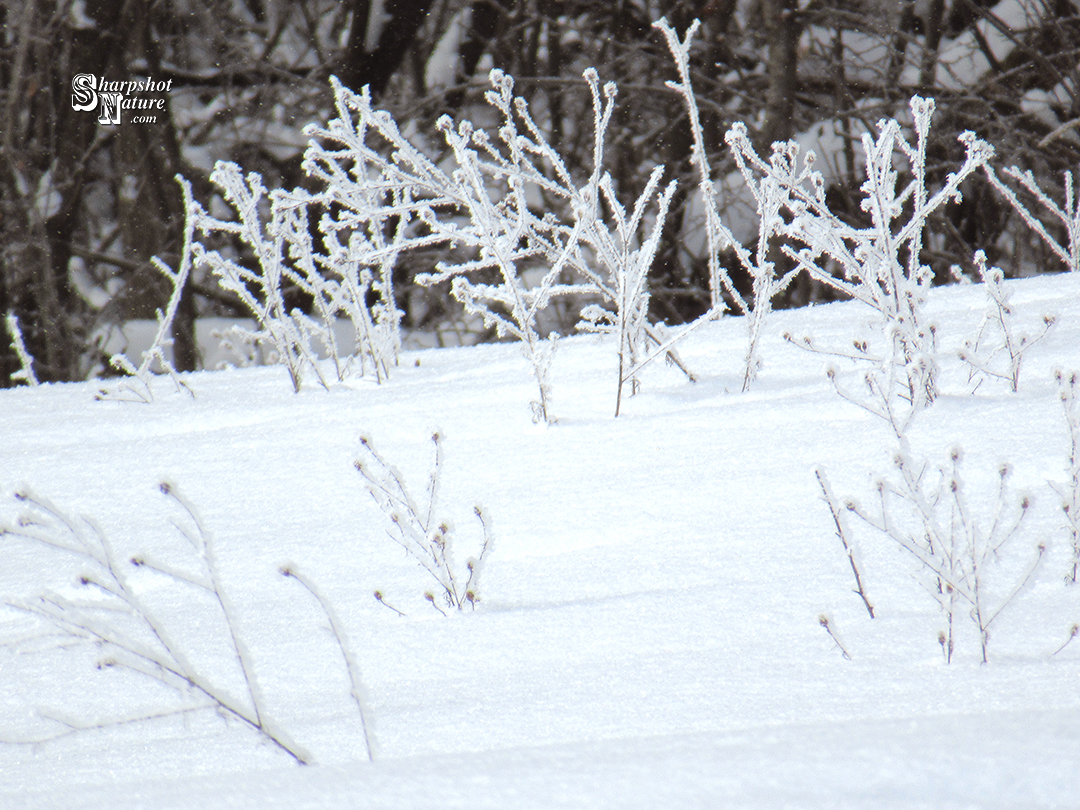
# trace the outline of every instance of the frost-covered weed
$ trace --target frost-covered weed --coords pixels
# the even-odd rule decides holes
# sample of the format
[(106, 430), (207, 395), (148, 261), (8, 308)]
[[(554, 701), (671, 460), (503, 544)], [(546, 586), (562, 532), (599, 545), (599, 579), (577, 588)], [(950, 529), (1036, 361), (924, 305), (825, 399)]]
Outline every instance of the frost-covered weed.
[[(11, 607), (44, 619), (66, 634), (96, 645), (102, 652), (98, 669), (121, 668), (149, 677), (191, 698), (184, 707), (148, 716), (156, 717), (209, 708), (243, 723), (302, 765), (312, 760), (309, 753), (269, 716), (250, 653), (239, 631), (235, 611), (221, 583), (212, 540), (191, 504), (170, 484), (161, 484), (161, 491), (181, 508), (182, 518), (172, 523), (194, 552), (192, 568), (183, 571), (139, 556), (123, 561), (104, 532), (88, 519), (71, 517), (41, 497), (24, 491), (16, 497), (28, 507), (14, 528), (0, 527), (0, 536), (21, 538), (74, 557), (87, 567), (78, 579), (78, 597), (49, 591), (30, 599), (8, 601)], [(211, 643), (224, 642), (231, 652), (245, 690), (239, 698), (214, 673), (195, 663), (199, 651), (178, 639), (191, 633), (176, 617), (160, 611), (147, 601), (133, 575), (140, 570), (188, 588), (194, 597), (210, 604), (219, 621), (219, 634)], [(123, 718), (80, 727), (66, 722), (67, 732), (132, 722), (142, 718)]]
[[(346, 247), (339, 242), (340, 226), (325, 214), (318, 222), (322, 253), (313, 238), (310, 218), (321, 200), (301, 190), (271, 192), (268, 199), (260, 176), (253, 172), (244, 177), (238, 165), (219, 161), (210, 177), (236, 214), (237, 220), (221, 220), (210, 215), (200, 204), (188, 198), (184, 201), (190, 219), (205, 238), (229, 235), (236, 237), (252, 253), (254, 268), (247, 258), (195, 243), (192, 252), (195, 261), (208, 265), (224, 289), (236, 295), (256, 319), (258, 330), (241, 336), (272, 347), (276, 360), (287, 368), (294, 391), (300, 389), (305, 371), (310, 370), (323, 387), (328, 385), (317, 360), (323, 351), (331, 357), (337, 379), (344, 379), (350, 365), (338, 346), (333, 327), (337, 317), (347, 317), (354, 323), (356, 354), (364, 374), (370, 366), (379, 381), (385, 380), (397, 357), (399, 313), (394, 305), (388, 264), (376, 265), (381, 271), (376, 279), (365, 251), (354, 248), (363, 232), (352, 233)], [(312, 299), (315, 318), (287, 305), (284, 295), (286, 285), (294, 285)], [(368, 293), (375, 292), (377, 304), (369, 306)]]
[[(688, 112), (694, 144), (693, 160), (697, 171), (706, 214), (706, 234), (713, 310), (720, 314), (724, 308), (722, 292), (730, 296), (739, 312), (747, 318), (748, 345), (744, 368), (742, 391), (748, 390), (761, 366), (758, 346), (773, 299), (787, 288), (797, 273), (798, 268), (777, 277), (774, 263), (769, 257), (783, 231), (784, 222), (779, 213), (788, 207), (787, 190), (768, 172), (756, 176), (751, 167), (757, 157), (745, 136), (745, 128), (732, 127), (727, 139), (737, 165), (756, 203), (759, 224), (756, 249), (753, 255), (736, 238), (720, 217), (711, 168), (708, 161), (696, 98), (691, 84), (689, 64), (690, 43), (700, 24), (696, 19), (681, 41), (664, 18), (653, 24), (664, 34), (681, 80), (666, 83), (682, 96)], [(753, 299), (749, 303), (735, 287), (726, 269), (719, 262), (719, 252), (726, 248), (732, 249), (743, 268), (753, 280)], [(798, 153), (794, 143), (774, 145), (772, 162), (794, 162)], [(779, 174), (790, 174), (794, 166), (777, 167)]]
[[(961, 168), (946, 177), (941, 187), (932, 194), (927, 184), (926, 151), (934, 101), (915, 97), (910, 103), (916, 140), (911, 145), (895, 119), (880, 122), (877, 140), (868, 132), (861, 138), (867, 178), (862, 187), (862, 208), (872, 223), (866, 229), (850, 225), (829, 209), (823, 176), (813, 168), (814, 154), (809, 151), (800, 165), (796, 143), (774, 147), (773, 158), (767, 163), (757, 156), (744, 125), (736, 123), (728, 135), (728, 143), (758, 175), (771, 179), (770, 193), (780, 195), (787, 222), (778, 231), (804, 248), (785, 244), (782, 250), (812, 277), (877, 311), (884, 349), (874, 354), (867, 341), (856, 340), (856, 353), (841, 349), (837, 354), (870, 362), (871, 370), (862, 374), (867, 393), (859, 395), (841, 386), (836, 374), (831, 375), (839, 393), (888, 420), (897, 436), (902, 436), (914, 414), (934, 400), (938, 393), (936, 327), (923, 310), (933, 273), (922, 261), (922, 241), (927, 219), (942, 206), (960, 197), (959, 184), (988, 161), (994, 149), (967, 131), (959, 137), (967, 152)], [(902, 189), (894, 162), (897, 151), (907, 156), (912, 178)], [(814, 350), (827, 351), (808, 338), (801, 343)]]
[(492, 89), (484, 93), (500, 124), (493, 135), (465, 120), (455, 123), (445, 115), (436, 125), (450, 152), (450, 167), (437, 164), (403, 135), (389, 113), (373, 110), (368, 92), (354, 93), (332, 80), (339, 114), (325, 129), (309, 128), (309, 135), (338, 144), (339, 150), (316, 155), (320, 165), (308, 170), (328, 183), (327, 197), (348, 214), (338, 218), (361, 223), (394, 219), (402, 236), (392, 247), (370, 253), (380, 260), (410, 249), (440, 247), (449, 253), (432, 271), (416, 277), (421, 285), (449, 282), (452, 295), (499, 335), (518, 339), (538, 384), (539, 398), (533, 405), (536, 420), (552, 423), (550, 367), (557, 336), (543, 337), (538, 315), (558, 297), (581, 295), (604, 302), (584, 308), (581, 328), (618, 335), (619, 372), (616, 413), (624, 387), (651, 359), (673, 353), (673, 344), (686, 333), (668, 337), (649, 324), (647, 279), (675, 185), (658, 186), (664, 168), (657, 166), (631, 209), (622, 205), (610, 174), (603, 171), (606, 132), (614, 108), (615, 84), (600, 85), (595, 70), (584, 71), (593, 105), (593, 170), (587, 178), (575, 180), (532, 116), (525, 100), (513, 94), (513, 78), (495, 69), (490, 75)]
[(100, 389), (97, 399), (116, 399), (128, 394), (145, 403), (153, 402), (153, 391), (151, 385), (155, 363), (169, 375), (178, 391), (183, 389), (193, 396), (193, 392), (181, 379), (170, 361), (165, 355), (165, 350), (172, 342), (170, 335), (173, 322), (191, 270), (193, 238), (196, 225), (192, 192), (190, 183), (178, 174), (175, 178), (181, 186), (185, 211), (184, 241), (179, 267), (175, 272), (157, 257), (152, 257), (151, 263), (170, 283), (172, 290), (165, 311), (157, 310), (158, 327), (150, 348), (143, 352), (140, 364), (136, 367), (130, 359), (122, 353), (110, 356), (110, 365), (129, 376), (116, 390)]
[(974, 339), (965, 341), (963, 349), (959, 353), (960, 359), (970, 366), (969, 381), (975, 381), (976, 390), (984, 378), (994, 378), (1006, 381), (1014, 393), (1018, 391), (1021, 367), (1024, 355), (1049, 332), (1055, 322), (1055, 318), (1047, 314), (1042, 317), (1043, 329), (1034, 335), (1017, 335), (1012, 324), (1014, 313), (1009, 301), (1009, 293), (1003, 282), (1003, 274), (999, 267), (987, 267), (985, 254), (980, 249), (974, 256), (975, 267), (985, 286), (989, 298), (987, 312)]
[[(438, 583), (437, 591), (428, 590), (424, 594), (425, 599), (441, 612), (440, 602), (447, 608), (462, 611), (467, 606), (474, 610), (480, 600), (479, 583), (482, 567), (493, 546), (490, 523), (481, 506), (476, 505), (473, 511), (481, 525), (483, 536), (479, 552), (466, 560), (465, 571), (461, 571), (454, 559), (453, 532), (449, 522), (436, 517), (442, 462), (442, 436), (436, 431), (431, 437), (434, 447), (434, 458), (427, 488), (427, 504), (422, 508), (413, 497), (400, 473), (379, 454), (369, 437), (361, 437), (362, 457), (355, 462), (355, 467), (368, 482), (368, 491), (393, 526), (390, 535)], [(386, 602), (381, 591), (375, 591), (376, 599), (401, 614)]]
[(938, 603), (945, 616), (946, 626), (939, 638), (947, 660), (951, 662), (956, 647), (956, 619), (966, 611), (978, 630), (982, 661), (986, 663), (991, 626), (1031, 580), (1047, 548), (1041, 541), (1034, 548), (1034, 560), (1013, 577), (1013, 583), (1003, 589), (993, 586), (991, 576), (995, 567), (1005, 564), (1004, 547), (1019, 534), (1031, 504), (1030, 496), (1014, 492), (1009, 485), (1011, 466), (1003, 463), (998, 470), (998, 487), (992, 512), (981, 516), (975, 509), (979, 497), (969, 498), (961, 474), (962, 452), (958, 447), (950, 451), (948, 464), (935, 469), (903, 448), (895, 453), (892, 472), (876, 481), (875, 505), (869, 508), (849, 499), (844, 507), (912, 555), (925, 575), (921, 583), (929, 595)]

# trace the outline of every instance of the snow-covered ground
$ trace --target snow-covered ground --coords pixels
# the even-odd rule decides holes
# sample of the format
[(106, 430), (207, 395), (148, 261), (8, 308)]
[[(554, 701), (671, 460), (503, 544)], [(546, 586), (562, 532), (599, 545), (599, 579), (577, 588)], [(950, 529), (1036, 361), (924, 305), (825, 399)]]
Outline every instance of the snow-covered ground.
[[(554, 358), (554, 428), (531, 424), (528, 405), (536, 387), (516, 345), (408, 352), (388, 384), (365, 381), (294, 394), (281, 366), (188, 375), (194, 399), (158, 379), (153, 404), (94, 400), (98, 386), (75, 384), (0, 391), (0, 524), (13, 525), (23, 508), (11, 495), (24, 488), (98, 524), (121, 562), (137, 555), (186, 572), (199, 571), (192, 547), (174, 527), (191, 523), (157, 484), (166, 479), (196, 508), (215, 551), (221, 583), (254, 666), (267, 713), (318, 764), (304, 768), (253, 730), (142, 674), (96, 664), (114, 654), (6, 605), (0, 609), (0, 800), (2, 808), (549, 808), (761, 807), (924, 808), (1080, 807), (1080, 640), (1059, 649), (1080, 617), (1080, 588), (1063, 585), (1071, 549), (1052, 483), (1066, 480), (1070, 440), (1052, 369), (1080, 369), (1080, 274), (1009, 282), (1020, 330), (1033, 331), (1044, 313), (1058, 315), (1057, 327), (1027, 354), (1018, 395), (989, 380), (971, 396), (966, 372), (948, 353), (973, 334), (986, 305), (981, 286), (937, 290), (931, 300), (943, 348), (943, 396), (915, 420), (911, 451), (938, 463), (962, 445), (968, 500), (987, 524), (1001, 460), (1012, 463), (1014, 484), (1035, 499), (1028, 519), (987, 576), (990, 596), (1006, 597), (1040, 541), (1050, 548), (1033, 580), (994, 623), (985, 666), (973, 625), (962, 611), (956, 658), (947, 666), (937, 639), (945, 621), (912, 557), (851, 517), (875, 620), (865, 611), (812, 470), (824, 467), (838, 495), (872, 502), (874, 477), (886, 473), (894, 441), (885, 423), (837, 396), (823, 373), (827, 360), (781, 341), (784, 330), (835, 345), (851, 340), (871, 314), (860, 304), (835, 304), (773, 315), (761, 350), (765, 365), (751, 392), (739, 394), (746, 337), (742, 318), (728, 318), (698, 330), (680, 350), (699, 382), (656, 363), (615, 420), (615, 355), (608, 339), (567, 338)], [(428, 576), (388, 535), (389, 526), (354, 467), (364, 433), (422, 497), (430, 468), (432, 429), (445, 435), (439, 514), (452, 521), (458, 560), (476, 552), (481, 533), (471, 507), (483, 503), (497, 542), (484, 568), (478, 610), (444, 617), (423, 599)], [(243, 704), (244, 682), (218, 611), (203, 589), (127, 565), (132, 585), (200, 672)], [(1, 538), (0, 594), (10, 603), (48, 592), (82, 599), (84, 566), (70, 554), (10, 534)], [(348, 634), (374, 722), (378, 757), (369, 762), (347, 671), (327, 619), (310, 593), (278, 572), (287, 561), (318, 587)], [(851, 656), (848, 661), (818, 621), (823, 613)], [(406, 617), (378, 603), (376, 589)]]

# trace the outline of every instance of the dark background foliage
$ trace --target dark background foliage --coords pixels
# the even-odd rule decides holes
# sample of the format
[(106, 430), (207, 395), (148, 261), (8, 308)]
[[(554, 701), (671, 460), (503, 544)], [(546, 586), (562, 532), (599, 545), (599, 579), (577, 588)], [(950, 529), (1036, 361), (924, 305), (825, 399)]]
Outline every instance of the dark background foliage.
[[(591, 109), (582, 71), (590, 65), (619, 86), (619, 107), (609, 135), (608, 170), (627, 197), (635, 196), (657, 163), (682, 180), (651, 275), (652, 317), (674, 323), (704, 312), (710, 301), (704, 257), (687, 248), (695, 229), (689, 127), (680, 99), (664, 83), (675, 76), (670, 56), (652, 22), (664, 15), (680, 30), (701, 19), (692, 67), (713, 165), (721, 176), (732, 171), (722, 138), (732, 121), (747, 121), (760, 149), (827, 124), (833, 134), (829, 193), (835, 211), (859, 219), (858, 137), (883, 117), (904, 116), (908, 99), (916, 93), (936, 98), (932, 171), (943, 177), (962, 152), (955, 135), (970, 128), (997, 148), (996, 163), (1031, 169), (1061, 199), (1062, 171), (1078, 165), (1080, 17), (1072, 0), (758, 0), (344, 0), (2, 0), (0, 7), (0, 313), (15, 313), (42, 381), (80, 380), (107, 371), (101, 344), (109, 329), (130, 319), (151, 317), (165, 303), (168, 286), (149, 262), (154, 255), (176, 265), (184, 216), (175, 174), (189, 178), (204, 205), (214, 196), (208, 179), (214, 160), (227, 159), (262, 174), (268, 187), (302, 185), (303, 124), (330, 117), (329, 75), (358, 90), (364, 84), (407, 130), (429, 134), (442, 113), (478, 117), (487, 69), (497, 66), (513, 76), (572, 171), (588, 172), (591, 159)], [(1012, 275), (1061, 270), (984, 182), (968, 182), (963, 203), (934, 218), (923, 258), (944, 282), (952, 265), (968, 266), (977, 247)], [(114, 81), (148, 78), (172, 83), (152, 123), (106, 124), (72, 108), (72, 78), (81, 72)], [(196, 272), (186, 288), (173, 330), (175, 365), (182, 371), (201, 367), (193, 328), (199, 316), (244, 314), (212, 280)], [(406, 329), (428, 329), (457, 315), (444, 290), (418, 291), (409, 281), (436, 259), (412, 254), (397, 269)], [(802, 279), (780, 305), (800, 305), (827, 293)], [(20, 365), (6, 335), (0, 341), (0, 387)]]

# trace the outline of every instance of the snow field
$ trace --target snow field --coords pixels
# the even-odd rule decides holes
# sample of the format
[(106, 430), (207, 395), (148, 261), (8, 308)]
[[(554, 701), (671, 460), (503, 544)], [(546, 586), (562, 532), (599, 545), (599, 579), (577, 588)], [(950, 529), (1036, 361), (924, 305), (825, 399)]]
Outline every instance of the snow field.
[[(1075, 806), (1080, 758), (1080, 645), (1051, 656), (1080, 616), (1079, 592), (1061, 585), (1069, 550), (1050, 480), (1064, 481), (1069, 444), (1051, 370), (1080, 368), (1080, 278), (1051, 276), (1009, 283), (1022, 328), (1052, 310), (1060, 323), (1026, 358), (1018, 395), (990, 380), (970, 397), (966, 370), (947, 356), (978, 324), (985, 305), (981, 287), (935, 289), (929, 310), (940, 324), (943, 396), (912, 425), (912, 449), (939, 464), (955, 444), (964, 447), (964, 483), (975, 512), (992, 508), (998, 463), (1009, 460), (1017, 488), (1035, 495), (1030, 522), (1003, 552), (989, 592), (1003, 594), (1044, 538), (1050, 550), (1035, 579), (993, 626), (989, 664), (980, 667), (976, 632), (963, 614), (955, 663), (946, 666), (935, 636), (943, 621), (911, 558), (852, 518), (868, 592), (880, 618), (868, 618), (812, 471), (823, 466), (838, 497), (869, 501), (893, 445), (887, 425), (836, 396), (824, 375), (827, 358), (800, 350), (778, 336), (811, 332), (822, 346), (847, 342), (871, 316), (857, 303), (772, 314), (760, 349), (765, 366), (751, 391), (740, 395), (746, 328), (739, 317), (704, 326), (679, 349), (699, 383), (657, 363), (643, 373), (643, 390), (613, 419), (617, 362), (610, 340), (587, 337), (563, 340), (553, 366), (555, 428), (533, 425), (527, 408), (536, 386), (517, 345), (407, 352), (387, 384), (360, 381), (293, 394), (283, 367), (204, 372), (185, 377), (197, 396), (173, 395), (165, 378), (152, 405), (94, 401), (90, 383), (0, 392), (0, 491), (27, 486), (69, 513), (92, 516), (125, 559), (138, 554), (188, 571), (192, 550), (169, 523), (183, 516), (156, 488), (168, 479), (195, 505), (211, 538), (270, 713), (321, 765), (302, 769), (248, 729), (207, 709), (76, 733), (46, 743), (0, 745), (0, 806), (13, 808), (376, 807), (1034, 807)], [(127, 670), (94, 668), (105, 652), (58, 636), (49, 626), (6, 607), (0, 609), (0, 740), (41, 740), (65, 729), (46, 714), (84, 723), (138, 717), (192, 705), (192, 699)], [(387, 525), (352, 466), (363, 432), (421, 496), (431, 465), (430, 432), (437, 427), (446, 437), (439, 513), (452, 521), (459, 564), (482, 537), (471, 509), (479, 501), (491, 517), (496, 544), (481, 578), (479, 611), (443, 618), (422, 600), (427, 575), (386, 535)], [(203, 668), (236, 695), (244, 686), (217, 617), (201, 594), (141, 569), (131, 577)], [(4, 536), (0, 594), (22, 600), (48, 589), (75, 594), (81, 568), (69, 556)], [(316, 583), (346, 626), (375, 718), (380, 758), (368, 764), (341, 654), (313, 597), (277, 571), (288, 560)], [(853, 658), (847, 662), (817, 621), (824, 612)], [(19, 505), (0, 504), (0, 523), (11, 525)], [(372, 598), (376, 589), (408, 616), (399, 617)]]

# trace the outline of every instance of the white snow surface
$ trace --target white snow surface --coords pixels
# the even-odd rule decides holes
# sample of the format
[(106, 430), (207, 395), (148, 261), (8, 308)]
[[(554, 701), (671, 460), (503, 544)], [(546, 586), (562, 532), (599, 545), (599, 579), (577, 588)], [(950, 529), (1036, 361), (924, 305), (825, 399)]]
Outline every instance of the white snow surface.
[[(406, 352), (389, 383), (366, 381), (292, 393), (284, 367), (251, 368), (186, 374), (194, 399), (157, 379), (153, 404), (93, 400), (100, 385), (70, 384), (0, 391), (0, 525), (12, 525), (22, 508), (10, 495), (22, 486), (99, 525), (123, 559), (142, 553), (186, 570), (191, 550), (170, 523), (182, 516), (156, 485), (167, 478), (196, 506), (214, 545), (222, 579), (273, 718), (318, 764), (302, 767), (249, 729), (208, 709), (168, 715), (193, 699), (128, 670), (94, 667), (102, 652), (4, 604), (0, 611), (0, 805), (8, 810), (268, 808), (1019, 808), (1080, 807), (1080, 641), (1059, 649), (1080, 616), (1080, 587), (1062, 584), (1071, 546), (1049, 481), (1065, 481), (1070, 445), (1052, 369), (1080, 369), (1080, 276), (1055, 275), (1008, 283), (1020, 331), (1050, 312), (1059, 325), (1026, 356), (1019, 394), (988, 380), (974, 393), (950, 351), (972, 336), (986, 305), (981, 285), (935, 290), (930, 305), (942, 337), (943, 395), (914, 422), (911, 451), (939, 460), (955, 444), (965, 449), (965, 486), (974, 505), (1004, 459), (1034, 500), (1030, 522), (1002, 555), (1003, 572), (1024, 564), (1039, 540), (1050, 549), (1033, 581), (995, 623), (985, 666), (966, 614), (954, 663), (946, 665), (936, 639), (945, 622), (910, 557), (851, 518), (876, 619), (867, 616), (812, 470), (821, 464), (839, 496), (871, 501), (873, 479), (886, 471), (894, 443), (886, 424), (837, 396), (823, 373), (828, 360), (782, 341), (785, 330), (838, 346), (862, 331), (871, 314), (861, 304), (843, 303), (773, 314), (760, 352), (766, 364), (750, 392), (740, 393), (746, 329), (741, 318), (727, 318), (698, 330), (680, 350), (698, 382), (656, 363), (614, 419), (616, 360), (612, 343), (589, 336), (563, 340), (553, 364), (555, 427), (532, 425), (527, 404), (536, 387), (515, 345)], [(478, 610), (443, 618), (424, 600), (427, 576), (387, 535), (388, 524), (353, 467), (363, 432), (422, 497), (435, 427), (445, 435), (440, 513), (453, 523), (458, 560), (477, 550), (476, 502), (491, 516), (496, 543), (483, 572)], [(131, 578), (204, 671), (237, 695), (243, 687), (207, 600), (159, 575), (137, 570)], [(47, 592), (78, 595), (80, 567), (67, 555), (16, 537), (3, 536), (0, 593), (6, 602)], [(368, 762), (345, 668), (325, 617), (309, 594), (277, 571), (288, 560), (316, 584), (348, 632), (376, 725), (378, 757)], [(846, 660), (818, 622), (824, 612), (852, 657)], [(408, 616), (398, 616), (372, 598), (376, 589)], [(97, 728), (70, 733), (56, 718)]]

